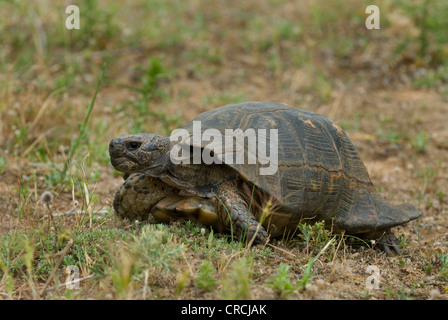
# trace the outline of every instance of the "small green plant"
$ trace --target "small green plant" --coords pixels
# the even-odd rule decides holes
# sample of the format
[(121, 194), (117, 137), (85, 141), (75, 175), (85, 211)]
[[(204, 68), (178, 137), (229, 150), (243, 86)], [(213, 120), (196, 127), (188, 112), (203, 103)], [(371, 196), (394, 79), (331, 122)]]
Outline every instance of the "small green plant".
[(6, 173), (6, 169), (7, 161), (5, 157), (1, 157), (0, 155), (0, 175), (4, 173), (5, 171)]
[(393, 289), (389, 290), (386, 286), (385, 288), (385, 292), (388, 299), (405, 300), (414, 300), (414, 298), (412, 298), (412, 294), (415, 289), (417, 285), (421, 285), (423, 283), (415, 283), (406, 293), (404, 286), (402, 286), (399, 292), (398, 292)]
[(161, 59), (157, 58), (149, 58), (147, 66), (139, 65), (138, 68), (144, 74), (141, 78), (142, 87), (130, 87), (134, 90), (138, 92), (142, 95), (142, 99), (147, 102), (156, 96), (163, 96), (164, 92), (158, 88), (158, 83), (160, 80), (169, 77), (163, 66)]
[(35, 285), (34, 280), (33, 272), (34, 258), (34, 247), (30, 242), (28, 239), (24, 239), (23, 243), (22, 245), (24, 249), (23, 258), (24, 263), (26, 267), (26, 275), (29, 287), (30, 287), (33, 297), (35, 300), (38, 296), (38, 292)]
[(141, 78), (141, 85), (138, 87), (129, 87), (131, 89), (139, 94), (138, 99), (128, 101), (126, 105), (132, 106), (131, 110), (123, 109), (128, 117), (132, 119), (131, 133), (135, 133), (148, 132), (146, 125), (151, 117), (161, 121), (164, 134), (169, 134), (173, 126), (179, 126), (182, 117), (178, 114), (166, 114), (165, 112), (151, 108), (150, 102), (155, 99), (165, 96), (165, 92), (159, 88), (160, 80), (168, 78), (168, 74), (163, 67), (162, 60), (158, 58), (150, 58), (146, 66), (140, 65), (138, 68), (143, 74)]
[(18, 181), (19, 185), (18, 187), (14, 186), (11, 187), (16, 190), (18, 194), (18, 198), (14, 199), (16, 207), (16, 212), (19, 217), (25, 216), (29, 216), (32, 212), (32, 208), (30, 199), (32, 194), (30, 190), (30, 181), (24, 181), (23, 177), (20, 176)]
[(307, 248), (311, 247), (317, 249), (323, 247), (328, 241), (330, 235), (330, 231), (326, 230), (324, 221), (320, 221), (313, 224), (302, 223), (298, 225), (301, 235), (300, 235), (307, 244)]
[(417, 134), (411, 143), (412, 145), (418, 152), (423, 153), (425, 152), (428, 141), (429, 143), (430, 138), (429, 136), (421, 131), (418, 131)]
[(436, 257), (439, 262), (440, 262), (440, 275), (444, 278), (448, 278), (448, 254), (444, 253), (446, 254), (438, 254)]
[(308, 262), (305, 267), (303, 275), (301, 279), (297, 281), (301, 290), (305, 289), (307, 283), (309, 283), (313, 272), (313, 266), (315, 262), (327, 249), (335, 240), (334, 236), (333, 238), (329, 240), (318, 254), (314, 257), (310, 258)]
[(190, 274), (188, 270), (185, 270), (182, 275), (178, 277), (177, 282), (177, 286), (175, 294), (175, 298), (177, 298), (185, 288), (186, 287), (188, 286), (189, 282), (189, 276)]
[(136, 261), (136, 257), (134, 255), (121, 251), (118, 256), (114, 259), (114, 263), (112, 267), (109, 275), (112, 281), (113, 286), (115, 291), (116, 298), (121, 299), (129, 299), (131, 296), (131, 290), (134, 278), (137, 271)]
[(230, 266), (230, 270), (227, 271), (227, 275), (222, 281), (222, 287), (221, 298), (228, 300), (244, 300), (251, 299), (250, 287), (251, 279), (251, 261), (246, 257), (235, 260)]
[(285, 299), (298, 288), (296, 281), (292, 277), (288, 272), (290, 270), (290, 266), (282, 263), (277, 270), (277, 273), (266, 280), (266, 286), (271, 288), (275, 290), (275, 291), (281, 299)]
[(395, 131), (394, 129), (388, 129), (380, 128), (377, 130), (377, 134), (379, 137), (388, 141), (392, 144), (398, 144), (402, 143), (403, 139), (403, 133)]
[(440, 190), (437, 195), (440, 202), (443, 202), (446, 196), (446, 193), (444, 191)]
[(330, 78), (325, 76), (322, 72), (318, 72), (318, 73), (315, 80), (316, 86), (316, 90), (318, 94), (318, 95), (322, 100), (326, 102), (329, 101), (333, 92), (333, 86)]
[(19, 270), (23, 268), (24, 264), (22, 256), (24, 250), (22, 245), (25, 238), (25, 235), (16, 231), (13, 231), (9, 233), (2, 234), (0, 238), (0, 275), (5, 275), (7, 274), (12, 277), (19, 272)]
[(448, 65), (442, 65), (434, 69), (425, 69), (416, 75), (412, 82), (413, 86), (417, 88), (431, 88), (436, 87), (441, 84), (448, 82), (448, 75), (447, 77)]
[[(140, 285), (144, 286), (142, 297), (145, 298), (147, 289), (151, 290), (149, 284), (156, 277), (158, 278), (174, 270), (176, 261), (177, 262), (181, 254), (185, 249), (183, 244), (179, 244), (173, 233), (166, 232), (164, 225), (145, 225), (135, 234), (131, 234), (132, 238), (130, 241), (122, 242), (110, 252), (110, 257), (111, 263), (102, 266), (98, 265), (92, 268), (99, 279), (111, 279), (113, 288), (116, 298), (121, 299), (130, 299), (135, 298), (138, 293), (133, 289)], [(178, 287), (179, 294), (182, 288)]]
[(358, 292), (358, 293), (361, 299), (366, 300), (370, 299), (373, 295), (371, 291), (366, 289), (367, 290), (359, 291)]
[(424, 267), (424, 269), (425, 273), (430, 274), (433, 268), (433, 264), (426, 259), (423, 259)]
[(194, 278), (195, 283), (197, 287), (205, 290), (206, 291), (210, 291), (216, 288), (217, 284), (217, 279), (212, 277), (212, 276), (216, 271), (216, 270), (213, 266), (213, 264), (209, 261), (203, 261), (201, 265), (198, 268), (199, 271), (197, 277)]
[(177, 243), (174, 237), (174, 234), (165, 232), (163, 225), (144, 225), (139, 234), (133, 237), (133, 241), (128, 245), (131, 252), (138, 258), (141, 265), (147, 268), (159, 268), (165, 272), (173, 269), (175, 261), (177, 260), (179, 256), (185, 249), (183, 245)]
[(98, 80), (96, 89), (92, 99), (89, 106), (88, 106), (86, 115), (83, 122), (80, 126), (79, 134), (76, 139), (71, 145), (69, 155), (60, 174), (60, 180), (61, 182), (65, 180), (69, 165), (70, 165), (73, 157), (79, 146), (81, 140), (84, 136), (87, 128), (87, 124), (94, 106), (97, 95), (101, 86), (102, 80), (103, 82), (106, 66), (104, 63), (100, 76)]

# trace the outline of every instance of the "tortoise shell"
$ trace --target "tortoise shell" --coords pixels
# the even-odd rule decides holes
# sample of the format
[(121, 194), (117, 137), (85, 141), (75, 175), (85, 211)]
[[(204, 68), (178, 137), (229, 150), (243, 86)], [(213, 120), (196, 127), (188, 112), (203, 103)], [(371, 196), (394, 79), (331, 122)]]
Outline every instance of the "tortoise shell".
[[(223, 147), (219, 158), (238, 173), (241, 178), (277, 202), (283, 219), (279, 224), (295, 226), (303, 219), (323, 220), (332, 225), (334, 231), (345, 231), (352, 234), (383, 230), (405, 223), (419, 216), (419, 212), (411, 205), (390, 206), (376, 190), (360, 157), (353, 144), (342, 129), (335, 123), (315, 113), (294, 108), (285, 104), (272, 102), (247, 102), (223, 106), (200, 114), (184, 127), (190, 134), (190, 139), (193, 139), (193, 121), (200, 121), (202, 134), (208, 128), (218, 129), (224, 137), (227, 129), (268, 129), (277, 129), (278, 139), (278, 166), (275, 174), (260, 175), (261, 163), (251, 164), (246, 161), (242, 163), (226, 163), (226, 152)], [(238, 146), (243, 147), (246, 160), (250, 156), (251, 149), (244, 146)], [(207, 148), (207, 144), (202, 142), (198, 147)], [(268, 142), (270, 137), (266, 132)]]

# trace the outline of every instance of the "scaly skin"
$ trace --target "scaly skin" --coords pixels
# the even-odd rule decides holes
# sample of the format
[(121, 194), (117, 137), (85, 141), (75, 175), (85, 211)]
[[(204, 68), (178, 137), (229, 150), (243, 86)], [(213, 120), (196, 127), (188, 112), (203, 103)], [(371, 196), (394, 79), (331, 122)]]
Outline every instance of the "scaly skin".
[(139, 173), (135, 173), (130, 175), (116, 193), (114, 200), (113, 206), (116, 213), (119, 217), (128, 219), (132, 221), (136, 220), (140, 221), (147, 220), (151, 210), (157, 202), (168, 196), (172, 195), (178, 192), (176, 189), (164, 183), (158, 179)]
[[(135, 173), (130, 175), (117, 192), (114, 201), (114, 209), (117, 215), (125, 219), (142, 221), (147, 220), (153, 209), (158, 202), (170, 196), (177, 194), (178, 190), (164, 183), (158, 179), (139, 173)], [(242, 240), (253, 241), (254, 244), (265, 244), (268, 240), (269, 235), (252, 214), (249, 212), (248, 205), (240, 193), (236, 181), (222, 183), (218, 191), (216, 205), (216, 211), (220, 221), (221, 229), (231, 230), (238, 239)], [(170, 219), (172, 221), (179, 219), (179, 214), (171, 213)], [(170, 215), (168, 211), (164, 213)], [(156, 214), (154, 217), (159, 218)]]
[(217, 210), (220, 219), (226, 229), (233, 231), (236, 237), (241, 240), (245, 240), (250, 243), (253, 239), (253, 244), (264, 244), (268, 242), (269, 236), (264, 227), (259, 224), (254, 215), (249, 212), (249, 206), (240, 193), (238, 186), (237, 181), (229, 181), (221, 184), (218, 190), (217, 196), (219, 203)]
[[(134, 173), (129, 175), (126, 180), (117, 192), (113, 204), (115, 212), (119, 217), (131, 220), (143, 221), (147, 220), (152, 210), (160, 200), (178, 194), (179, 190), (166, 184), (159, 179), (155, 178), (139, 173)], [(221, 228), (232, 232), (236, 238), (240, 240), (253, 241), (254, 244), (265, 244), (269, 240), (269, 236), (264, 227), (259, 224), (254, 215), (249, 212), (248, 204), (240, 192), (237, 181), (229, 181), (222, 183), (218, 190), (216, 205), (216, 211), (221, 224)], [(365, 234), (363, 238), (368, 239), (379, 239), (376, 245), (389, 256), (393, 255), (392, 251), (397, 254), (400, 254), (398, 241), (393, 233), (389, 229), (382, 232), (374, 232)], [(154, 218), (163, 222), (179, 220), (179, 213), (170, 216), (168, 220), (155, 215)], [(169, 211), (164, 213), (169, 215)]]

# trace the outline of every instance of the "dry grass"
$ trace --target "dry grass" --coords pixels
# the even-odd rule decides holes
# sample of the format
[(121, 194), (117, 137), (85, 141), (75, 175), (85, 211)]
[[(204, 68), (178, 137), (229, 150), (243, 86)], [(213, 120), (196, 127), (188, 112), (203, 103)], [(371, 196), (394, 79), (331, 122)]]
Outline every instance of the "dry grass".
[[(423, 23), (417, 9), (422, 7), (421, 2), (381, 2), (381, 30), (368, 31), (364, 26), (366, 1), (346, 1), (343, 6), (326, 1), (231, 1), (207, 3), (200, 1), (132, 1), (128, 2), (75, 0), (81, 11), (81, 30), (64, 29), (65, 4), (52, 1), (0, 3), (0, 32), (2, 39), (0, 57), (0, 299), (78, 299), (95, 298), (118, 299), (279, 299), (447, 299), (448, 197), (448, 148), (446, 72), (447, 46), (437, 28), (447, 28), (439, 20)], [(118, 134), (139, 130), (165, 134), (187, 122), (199, 113), (224, 104), (243, 100), (278, 101), (317, 112), (341, 124), (357, 147), (375, 184), (386, 198), (394, 203), (411, 202), (424, 213), (420, 219), (395, 230), (405, 245), (403, 256), (389, 258), (377, 251), (353, 246), (350, 238), (331, 235), (309, 241), (274, 241), (271, 246), (247, 250), (227, 237), (211, 233), (191, 224), (151, 227), (117, 220), (109, 209), (122, 178), (110, 167), (107, 151), (110, 139)], [(84, 133), (80, 130), (104, 63), (108, 64), (103, 82)], [(80, 288), (69, 290), (65, 287), (66, 267), (71, 265), (79, 267)], [(381, 272), (380, 289), (366, 289), (369, 265), (376, 265)], [(143, 257), (135, 251), (148, 243), (155, 249)], [(65, 173), (64, 166), (78, 137), (79, 143)], [(41, 197), (44, 191), (52, 192), (53, 198)], [(85, 215), (70, 214), (81, 209)], [(289, 281), (298, 286), (288, 289)], [(208, 260), (213, 268), (203, 267)]]

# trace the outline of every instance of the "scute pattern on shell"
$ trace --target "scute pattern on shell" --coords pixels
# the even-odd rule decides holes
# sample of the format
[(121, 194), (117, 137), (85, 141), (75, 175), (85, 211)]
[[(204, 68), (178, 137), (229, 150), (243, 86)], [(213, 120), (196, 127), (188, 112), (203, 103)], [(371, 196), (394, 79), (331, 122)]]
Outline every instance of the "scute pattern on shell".
[[(227, 164), (233, 168), (248, 182), (255, 185), (280, 203), (282, 213), (289, 216), (288, 224), (297, 224), (302, 218), (321, 220), (333, 218), (334, 230), (350, 229), (353, 233), (386, 229), (404, 223), (419, 215), (415, 210), (409, 214), (395, 209), (383, 200), (374, 188), (367, 171), (354, 146), (346, 134), (337, 124), (315, 113), (294, 108), (284, 104), (272, 102), (248, 102), (244, 103), (228, 105), (202, 113), (184, 127), (193, 135), (193, 121), (201, 121), (201, 131), (211, 128), (217, 129), (224, 135), (226, 129), (278, 129), (278, 172), (274, 175), (258, 175), (260, 164), (255, 165), (241, 164)], [(248, 159), (248, 148), (245, 148), (245, 159)]]

